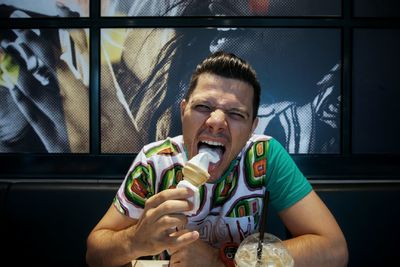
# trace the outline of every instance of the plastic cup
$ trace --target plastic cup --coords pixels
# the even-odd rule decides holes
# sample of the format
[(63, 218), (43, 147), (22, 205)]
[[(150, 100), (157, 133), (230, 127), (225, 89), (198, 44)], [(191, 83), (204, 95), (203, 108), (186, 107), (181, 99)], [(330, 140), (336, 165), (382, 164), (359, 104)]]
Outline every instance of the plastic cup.
[(294, 261), (288, 251), (285, 247), (282, 241), (277, 237), (269, 233), (265, 233), (263, 242), (261, 258), (259, 261), (257, 257), (257, 252), (259, 237), (259, 233), (255, 233), (245, 238), (241, 243), (236, 253), (234, 258), (235, 266), (240, 267), (284, 267), (294, 267)]

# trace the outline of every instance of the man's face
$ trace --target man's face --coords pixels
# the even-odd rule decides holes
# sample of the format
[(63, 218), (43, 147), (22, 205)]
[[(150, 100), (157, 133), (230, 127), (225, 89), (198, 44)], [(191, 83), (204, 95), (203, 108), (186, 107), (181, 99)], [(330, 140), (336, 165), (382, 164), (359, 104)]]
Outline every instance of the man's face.
[(197, 85), (188, 101), (183, 100), (181, 104), (181, 113), (183, 136), (189, 159), (198, 154), (199, 146), (209, 146), (219, 153), (221, 160), (215, 164), (210, 164), (209, 171), (211, 176), (210, 181), (213, 181), (219, 178), (229, 166), (232, 160), (236, 157), (251, 135), (257, 124), (257, 119), (253, 120), (252, 116), (253, 112), (253, 108), (252, 104), (254, 91), (251, 85), (245, 82), (239, 80), (221, 77), (221, 76), (206, 73), (199, 76)]

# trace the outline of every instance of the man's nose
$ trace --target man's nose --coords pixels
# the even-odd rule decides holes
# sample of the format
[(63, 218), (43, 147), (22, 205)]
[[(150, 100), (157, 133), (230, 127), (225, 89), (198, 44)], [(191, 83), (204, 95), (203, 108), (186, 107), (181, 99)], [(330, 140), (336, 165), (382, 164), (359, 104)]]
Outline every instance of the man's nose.
[(209, 117), (206, 122), (207, 126), (214, 132), (220, 132), (226, 129), (227, 126), (226, 115), (224, 111), (217, 109), (212, 112), (211, 112)]

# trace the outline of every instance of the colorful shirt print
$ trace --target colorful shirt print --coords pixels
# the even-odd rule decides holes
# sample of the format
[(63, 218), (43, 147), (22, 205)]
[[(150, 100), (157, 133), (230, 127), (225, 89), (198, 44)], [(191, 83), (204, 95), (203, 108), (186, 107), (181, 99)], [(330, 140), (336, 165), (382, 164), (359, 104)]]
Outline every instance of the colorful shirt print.
[[(280, 210), (294, 204), (310, 192), (311, 187), (305, 178), (297, 168), (289, 156), (276, 140), (264, 135), (253, 135), (222, 177), (213, 183), (207, 183), (200, 187), (200, 194), (201, 202), (199, 210), (196, 215), (189, 217), (187, 228), (197, 230), (200, 234), (200, 238), (216, 247), (226, 242), (235, 242), (240, 243), (245, 237), (258, 230), (265, 190), (270, 190), (271, 204)], [(137, 218), (141, 216), (146, 199), (163, 190), (174, 187), (183, 179), (182, 168), (188, 160), (184, 148), (182, 135), (146, 145), (137, 156), (129, 171), (114, 200), (115, 207), (122, 213), (133, 218)], [(285, 180), (275, 176), (285, 173)], [(281, 192), (291, 192), (286, 195)], [(269, 162), (272, 158), (273, 165)], [(286, 174), (290, 170), (289, 175)]]

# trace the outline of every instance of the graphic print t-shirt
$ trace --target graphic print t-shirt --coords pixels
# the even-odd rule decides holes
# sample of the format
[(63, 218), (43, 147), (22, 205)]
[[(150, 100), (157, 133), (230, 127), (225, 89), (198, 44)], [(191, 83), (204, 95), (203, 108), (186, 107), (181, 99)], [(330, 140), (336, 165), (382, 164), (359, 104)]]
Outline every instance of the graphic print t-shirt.
[[(197, 213), (189, 218), (187, 228), (197, 230), (200, 234), (200, 238), (218, 248), (223, 242), (233, 242), (240, 243), (245, 237), (258, 230), (264, 194), (266, 190), (270, 191), (270, 203), (278, 211), (288, 208), (307, 195), (311, 190), (311, 186), (292, 160), (290, 156), (276, 140), (268, 136), (262, 135), (253, 135), (230, 166), (223, 176), (213, 183), (207, 183), (200, 187), (200, 207)], [(114, 200), (115, 207), (123, 214), (136, 219), (141, 216), (146, 199), (163, 190), (175, 187), (183, 179), (182, 168), (188, 160), (184, 147), (182, 135), (146, 145), (136, 157)]]

